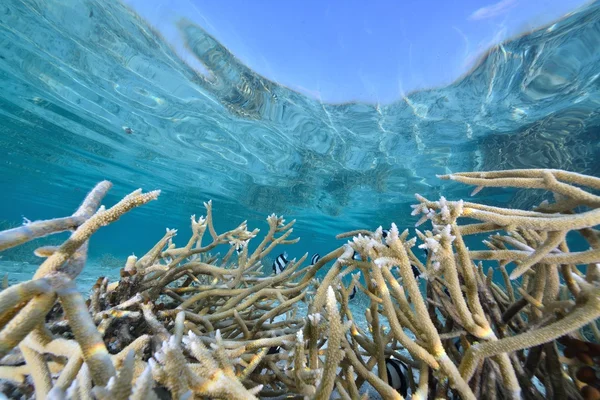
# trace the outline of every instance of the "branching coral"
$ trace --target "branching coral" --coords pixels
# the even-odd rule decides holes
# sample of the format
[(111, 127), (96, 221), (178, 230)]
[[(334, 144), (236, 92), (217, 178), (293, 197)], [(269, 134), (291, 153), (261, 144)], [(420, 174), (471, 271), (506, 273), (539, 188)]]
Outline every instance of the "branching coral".
[[(249, 230), (245, 221), (230, 231), (219, 233), (214, 229), (212, 202), (205, 203), (206, 216), (191, 219), (191, 236), (181, 248), (175, 244), (178, 232), (170, 229), (143, 257), (129, 256), (116, 283), (100, 277), (86, 302), (72, 282), (85, 266), (88, 238), (102, 226), (112, 222), (131, 209), (155, 199), (159, 192), (133, 193), (108, 210), (99, 205), (111, 184), (103, 181), (88, 196), (78, 211), (69, 217), (37, 222), (0, 233), (0, 250), (55, 232), (69, 230), (74, 232), (60, 247), (38, 249), (37, 254), (47, 257), (31, 280), (4, 288), (0, 294), (0, 378), (11, 395), (31, 395), (28, 382), (33, 382), (36, 398), (152, 399), (164, 396), (235, 399), (270, 398), (284, 395), (301, 398), (358, 398), (365, 382), (384, 399), (402, 399), (401, 394), (388, 383), (387, 366), (391, 356), (403, 362), (412, 398), (591, 398), (600, 391), (596, 368), (600, 362), (596, 321), (600, 314), (600, 239), (597, 233), (600, 179), (557, 170), (517, 170), (458, 174), (441, 177), (483, 188), (505, 186), (550, 190), (555, 194), (556, 203), (544, 203), (534, 211), (506, 209), (462, 201), (431, 201), (418, 195), (413, 214), (422, 214), (421, 223), (430, 221), (433, 227), (409, 239), (409, 231), (400, 232), (394, 223), (389, 230), (359, 230), (337, 236), (352, 239), (310, 266), (303, 267), (306, 256), (290, 262), (281, 274), (273, 275), (264, 263), (276, 246), (295, 244), (293, 225), (274, 215), (267, 217), (268, 231), (256, 245), (259, 229)], [(356, 324), (349, 294), (358, 287), (368, 323), (366, 327)], [(590, 250), (571, 252), (566, 240), (576, 234), (589, 243)], [(483, 243), (489, 250), (470, 250), (472, 234), (491, 233)], [(417, 247), (429, 251), (425, 264), (417, 256)], [(341, 279), (354, 272), (351, 285), (346, 289)], [(493, 267), (484, 272), (483, 261)]]

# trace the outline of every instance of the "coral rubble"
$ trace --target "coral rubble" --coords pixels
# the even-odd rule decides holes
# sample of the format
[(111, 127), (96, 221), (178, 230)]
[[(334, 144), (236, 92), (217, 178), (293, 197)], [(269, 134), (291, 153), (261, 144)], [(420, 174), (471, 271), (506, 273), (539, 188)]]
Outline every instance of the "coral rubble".
[[(175, 244), (176, 230), (170, 230), (142, 257), (129, 256), (116, 283), (100, 276), (87, 301), (73, 283), (85, 266), (90, 235), (134, 208), (156, 199), (160, 192), (134, 192), (109, 209), (99, 205), (111, 185), (107, 181), (96, 185), (73, 216), (37, 222), (0, 232), (0, 251), (61, 230), (73, 232), (61, 246), (38, 248), (36, 254), (46, 258), (30, 280), (9, 287), (5, 282), (0, 293), (0, 389), (11, 397), (95, 399), (219, 398), (224, 399), (276, 398), (352, 399), (369, 396), (363, 384), (386, 400), (404, 398), (388, 381), (387, 364), (391, 356), (406, 366), (405, 384), (413, 399), (436, 398), (492, 399), (599, 398), (600, 333), (595, 322), (600, 315), (600, 238), (595, 227), (600, 224), (600, 179), (559, 170), (514, 170), (454, 174), (440, 177), (476, 186), (476, 192), (486, 187), (513, 187), (551, 191), (556, 201), (543, 203), (533, 211), (499, 208), (465, 201), (429, 200), (419, 196), (413, 213), (423, 215), (419, 223), (430, 222), (432, 228), (410, 237), (392, 224), (390, 230), (361, 230), (337, 235), (352, 240), (304, 268), (305, 257), (291, 261), (281, 273), (273, 275), (263, 263), (276, 246), (293, 245), (293, 221), (286, 224), (282, 217), (268, 216), (268, 231), (256, 245), (259, 229), (249, 231), (246, 222), (224, 233), (214, 231), (212, 202), (205, 203), (206, 217), (191, 218), (191, 236), (181, 248)], [(367, 328), (355, 324), (348, 298), (356, 286), (366, 302)], [(466, 243), (475, 234), (489, 234), (484, 250), (470, 250)], [(589, 250), (570, 252), (567, 235), (587, 242)], [(425, 264), (416, 256), (418, 248), (428, 250)], [(341, 279), (356, 271), (348, 288)], [(502, 281), (493, 280), (494, 271), (499, 271)], [(222, 247), (229, 248), (223, 256), (215, 251)]]

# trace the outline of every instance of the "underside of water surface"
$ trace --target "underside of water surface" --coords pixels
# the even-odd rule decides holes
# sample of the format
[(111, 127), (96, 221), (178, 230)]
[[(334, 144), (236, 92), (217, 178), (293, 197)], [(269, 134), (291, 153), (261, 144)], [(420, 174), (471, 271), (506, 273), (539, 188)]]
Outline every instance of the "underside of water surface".
[[(467, 199), (471, 189), (438, 179), (436, 174), (518, 168), (559, 168), (598, 176), (600, 143), (599, 90), (600, 3), (593, 3), (555, 23), (492, 48), (469, 73), (447, 87), (415, 92), (390, 104), (326, 104), (279, 85), (250, 70), (201, 27), (183, 19), (178, 25), (183, 41), (208, 70), (200, 73), (184, 63), (154, 29), (121, 3), (111, 0), (103, 2), (8, 1), (0, 6), (0, 184), (0, 227), (20, 225), (24, 218), (35, 220), (70, 214), (95, 183), (106, 178), (115, 184), (105, 203), (111, 204), (138, 187), (163, 190), (162, 198), (99, 232), (93, 239), (90, 256), (121, 259), (132, 252), (143, 252), (163, 234), (165, 228), (189, 229), (189, 215), (203, 213), (203, 202), (213, 199), (217, 228), (230, 229), (243, 219), (252, 227), (265, 228), (264, 218), (272, 212), (296, 220), (295, 234), (303, 239), (291, 255), (327, 251), (340, 244), (332, 238), (340, 232), (358, 228), (374, 229), (395, 222), (400, 228), (413, 227), (417, 217), (410, 216), (415, 192), (430, 198)], [(478, 201), (527, 208), (539, 202), (545, 193), (491, 188), (478, 194)], [(3, 259), (22, 258), (23, 254), (6, 252)]]

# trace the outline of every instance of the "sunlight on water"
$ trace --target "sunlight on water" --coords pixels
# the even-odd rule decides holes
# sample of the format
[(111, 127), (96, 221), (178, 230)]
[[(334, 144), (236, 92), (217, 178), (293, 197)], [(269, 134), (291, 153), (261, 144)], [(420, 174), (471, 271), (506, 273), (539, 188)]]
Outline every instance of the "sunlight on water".
[[(107, 203), (138, 187), (164, 190), (160, 199), (98, 234), (90, 253), (97, 258), (109, 252), (122, 258), (134, 251), (141, 253), (161, 235), (167, 225), (188, 232), (189, 215), (203, 213), (202, 202), (213, 198), (219, 227), (228, 228), (247, 218), (251, 227), (265, 228), (264, 217), (273, 212), (298, 219), (295, 233), (303, 239), (296, 252), (326, 252), (336, 244), (329, 241), (337, 233), (358, 227), (372, 228), (395, 221), (400, 227), (413, 227), (415, 219), (409, 215), (415, 193), (436, 197), (460, 198), (468, 195), (467, 189), (436, 178), (436, 174), (460, 171), (534, 167), (562, 168), (598, 176), (598, 165), (585, 160), (597, 160), (600, 140), (598, 111), (599, 89), (600, 4), (596, 3), (550, 26), (494, 47), (470, 73), (446, 88), (413, 93), (391, 104), (324, 104), (274, 83), (248, 69), (202, 28), (184, 20), (178, 23), (182, 38), (207, 69), (207, 76), (187, 66), (150, 26), (123, 5), (111, 0), (104, 2), (83, 1), (77, 8), (60, 1), (5, 1), (0, 7), (0, 147), (4, 150), (0, 165), (0, 189), (3, 193), (0, 217), (7, 224), (20, 223), (22, 217), (37, 219), (69, 214), (95, 182), (106, 178), (116, 183)], [(479, 200), (493, 204), (503, 202), (526, 207), (539, 199), (485, 190)]]

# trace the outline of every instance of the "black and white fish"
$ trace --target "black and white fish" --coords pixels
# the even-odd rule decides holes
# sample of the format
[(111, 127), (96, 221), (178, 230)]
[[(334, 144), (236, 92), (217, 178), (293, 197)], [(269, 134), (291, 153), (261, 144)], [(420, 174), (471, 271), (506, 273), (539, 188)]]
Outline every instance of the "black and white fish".
[(412, 269), (414, 277), (417, 278), (419, 278), (421, 274), (421, 271), (413, 264), (411, 264)]
[(284, 252), (277, 257), (272, 266), (274, 275), (275, 274), (281, 274), (289, 262), (287, 252)]
[(353, 288), (352, 292), (351, 293), (348, 298), (350, 299), (348, 300), (351, 300), (356, 296), (357, 292), (357, 286), (356, 284)]
[[(267, 355), (275, 355), (280, 353), (281, 347), (279, 346), (272, 346), (268, 348)], [(263, 375), (267, 374), (268, 373), (268, 369), (267, 368), (263, 368), (260, 370), (260, 374)]]
[[(413, 264), (411, 264), (412, 270), (415, 277), (415, 278), (419, 278), (421, 274), (421, 271)], [(423, 249), (423, 251), (425, 255), (425, 257), (428, 257), (428, 251), (427, 249)]]
[(359, 253), (355, 251), (354, 252), (352, 258), (353, 260), (362, 261), (362, 259)]
[(311, 265), (315, 265), (319, 260), (320, 259), (320, 255), (317, 253), (315, 253), (311, 258)]
[(241, 254), (244, 248), (245, 247), (241, 244), (236, 247), (236, 252), (238, 255)]
[(454, 345), (457, 351), (460, 353), (462, 349), (462, 344), (460, 338), (460, 337), (454, 339)]
[(408, 393), (408, 388), (406, 376), (407, 372), (407, 366), (399, 360), (395, 358), (385, 358), (386, 369), (387, 371), (387, 376), (388, 384), (401, 394), (404, 397), (406, 397)]
[[(412, 271), (415, 278), (419, 278), (421, 274), (420, 270), (413, 264), (411, 262)], [(398, 265), (392, 268), (392, 271), (396, 270), (395, 271), (398, 275), (399, 277), (400, 273)]]
[(388, 236), (389, 234), (389, 230), (385, 229), (384, 229), (382, 231), (382, 241), (385, 246), (389, 247), (385, 240)]

